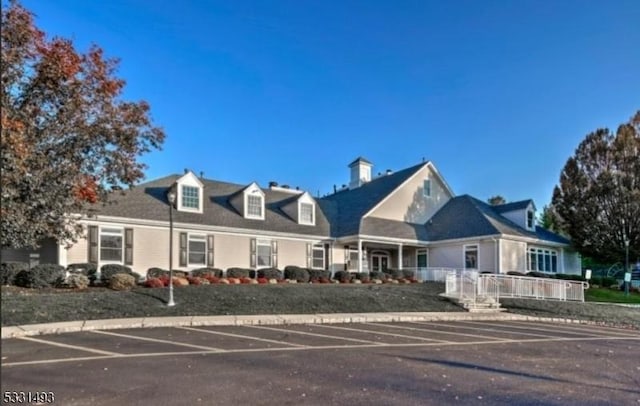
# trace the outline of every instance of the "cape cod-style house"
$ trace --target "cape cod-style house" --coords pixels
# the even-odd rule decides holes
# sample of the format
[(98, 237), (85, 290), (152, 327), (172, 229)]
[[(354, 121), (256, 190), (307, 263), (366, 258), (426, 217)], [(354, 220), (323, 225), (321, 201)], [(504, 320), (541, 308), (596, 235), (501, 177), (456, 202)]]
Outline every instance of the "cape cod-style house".
[(350, 163), (350, 183), (323, 198), (315, 198), (307, 192), (272, 183), (266, 188), (254, 182), (244, 185), (200, 178), (190, 171), (180, 175), (172, 175), (141, 184), (114, 197), (114, 203), (101, 207), (95, 216), (81, 218), (81, 222), (86, 228), (86, 237), (69, 246), (51, 241), (44, 243), (39, 251), (4, 251), (2, 261), (17, 260), (66, 264), (92, 262), (100, 265), (114, 263), (127, 265), (143, 276), (150, 267), (169, 268), (169, 192), (176, 197), (173, 206), (173, 269), (190, 270), (203, 267), (229, 268), (234, 267), (251, 268), (297, 266), (335, 271), (347, 269), (356, 272), (382, 271), (389, 269), (441, 267), (503, 273), (510, 271), (532, 271), (579, 274), (581, 270), (580, 256), (571, 248), (569, 240), (535, 225), (535, 204), (530, 200), (492, 206), (468, 195), (456, 196), (432, 163), (428, 161), (394, 172), (388, 171), (373, 177), (373, 163), (361, 157)]

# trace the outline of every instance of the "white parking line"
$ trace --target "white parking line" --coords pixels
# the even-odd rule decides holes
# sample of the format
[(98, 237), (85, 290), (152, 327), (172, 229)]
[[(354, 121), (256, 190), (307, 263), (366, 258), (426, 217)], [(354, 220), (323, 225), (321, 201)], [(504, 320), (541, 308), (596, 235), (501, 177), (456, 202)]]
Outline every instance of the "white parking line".
[[(421, 339), (416, 337), (392, 333), (380, 332), (379, 331), (363, 330), (345, 327), (340, 326), (324, 325), (318, 325), (321, 327), (358, 332), (362, 332), (370, 334), (376, 334), (388, 336), (401, 337), (415, 339)], [(428, 339), (424, 338), (422, 340), (440, 343), (449, 343), (452, 341), (433, 339)]]
[(277, 331), (281, 332), (285, 331), (296, 334), (326, 338), (335, 339), (346, 341), (357, 342), (361, 343), (379, 345), (383, 345), (383, 343), (366, 340), (350, 338), (338, 336), (334, 336), (315, 333), (297, 331), (295, 330), (285, 330), (276, 328), (261, 326), (244, 326), (246, 327), (269, 330)]
[(31, 337), (19, 337), (19, 339), (29, 341), (41, 343), (54, 346), (65, 348), (73, 349), (105, 355), (116, 356), (123, 355), (119, 353), (100, 350), (90, 348), (82, 346), (73, 345), (60, 343), (53, 341), (44, 340)]
[(267, 339), (237, 334), (214, 331), (195, 328), (187, 327), (179, 327), (179, 328), (187, 330), (195, 331), (209, 334), (220, 335), (252, 340), (261, 341), (283, 345), (289, 346), (300, 347), (308, 347), (305, 345), (297, 344)]
[(517, 325), (500, 323), (484, 322), (469, 322), (474, 324), (481, 325), (501, 327), (520, 330), (528, 330), (541, 331), (546, 332), (552, 334), (563, 334), (580, 335), (584, 335), (590, 337), (600, 337), (603, 335), (597, 334), (588, 333), (585, 331), (564, 331), (560, 329), (556, 329), (555, 326), (548, 326), (554, 328), (545, 328), (535, 327), (523, 325)]
[[(497, 340), (501, 341), (505, 339), (498, 337), (492, 336), (488, 336), (473, 334), (462, 333), (452, 332), (437, 330), (421, 328), (402, 326), (391, 325), (383, 324), (385, 326), (393, 328), (402, 329), (412, 330), (431, 333), (440, 334), (459, 336), (488, 339), (493, 341)], [(362, 323), (365, 324), (374, 324), (372, 323)]]
[[(635, 334), (628, 330), (624, 330), (610, 327), (602, 327), (594, 325), (571, 325), (560, 323), (555, 324), (536, 322), (535, 325), (540, 326), (546, 326), (552, 329), (559, 329), (577, 331), (583, 332), (588, 331), (588, 334), (593, 334), (599, 336), (610, 336), (612, 333), (618, 336), (631, 337), (640, 337), (640, 332)], [(509, 324), (515, 324), (529, 326), (532, 322), (516, 321), (508, 321)]]
[(190, 348), (194, 348), (212, 351), (220, 352), (224, 352), (226, 350), (206, 346), (202, 346), (166, 340), (150, 338), (138, 336), (129, 335), (110, 332), (95, 330), (92, 331), (92, 333), (99, 334), (115, 336), (132, 339), (146, 341), (169, 344), (177, 346), (181, 346)]
[(512, 332), (497, 329), (489, 328), (471, 327), (458, 324), (463, 323), (470, 323), (465, 321), (456, 321), (456, 326), (449, 326), (445, 324), (439, 324), (428, 322), (408, 322), (413, 324), (428, 325), (433, 325), (437, 326), (454, 328), (475, 330), (492, 332), (495, 333), (522, 335), (538, 337), (554, 338), (558, 337), (553, 335), (536, 334), (532, 333)]

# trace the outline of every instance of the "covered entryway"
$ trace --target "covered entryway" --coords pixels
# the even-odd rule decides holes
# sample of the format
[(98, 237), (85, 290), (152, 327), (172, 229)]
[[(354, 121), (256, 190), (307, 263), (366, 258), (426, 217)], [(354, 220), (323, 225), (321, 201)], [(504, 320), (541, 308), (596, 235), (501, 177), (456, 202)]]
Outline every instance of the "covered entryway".
[(390, 260), (390, 256), (388, 252), (379, 250), (376, 250), (371, 252), (371, 271), (376, 272), (386, 272), (389, 268)]

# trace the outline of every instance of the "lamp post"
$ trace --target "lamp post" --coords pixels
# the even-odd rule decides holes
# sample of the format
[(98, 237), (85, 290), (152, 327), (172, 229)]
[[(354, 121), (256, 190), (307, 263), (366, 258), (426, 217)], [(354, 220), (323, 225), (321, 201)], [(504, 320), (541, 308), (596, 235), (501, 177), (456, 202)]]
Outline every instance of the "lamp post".
[(173, 291), (173, 273), (172, 269), (173, 261), (173, 206), (175, 202), (176, 196), (175, 191), (170, 191), (167, 196), (169, 203), (169, 278), (170, 276), (169, 285), (169, 297), (167, 305), (169, 307), (175, 306)]
[(630, 242), (628, 237), (625, 232), (625, 238), (624, 242), (625, 246), (625, 295), (628, 296), (629, 294), (629, 286), (631, 282), (631, 276), (629, 272), (629, 246)]

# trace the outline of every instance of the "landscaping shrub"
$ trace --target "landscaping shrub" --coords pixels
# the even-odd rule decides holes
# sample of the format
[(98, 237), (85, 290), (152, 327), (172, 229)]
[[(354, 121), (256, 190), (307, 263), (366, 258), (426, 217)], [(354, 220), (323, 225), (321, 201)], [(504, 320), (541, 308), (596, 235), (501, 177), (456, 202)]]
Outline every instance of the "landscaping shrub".
[(132, 276), (136, 282), (140, 279), (140, 275), (134, 272), (128, 267), (123, 265), (115, 264), (104, 264), (100, 269), (100, 278), (102, 282), (109, 283), (112, 277), (117, 274), (126, 274)]
[(70, 274), (63, 284), (67, 287), (78, 289), (86, 289), (89, 285), (89, 281), (88, 277), (83, 274), (79, 273), (73, 273), (75, 274)]
[(216, 284), (220, 283), (220, 279), (219, 277), (208, 275), (210, 276), (203, 276), (203, 278), (209, 282), (211, 284)]
[(173, 285), (177, 287), (189, 286), (189, 282), (186, 277), (178, 276), (174, 276), (173, 279)]
[(329, 278), (327, 278), (321, 277), (323, 278), (319, 278), (319, 283), (324, 284), (332, 283), (331, 282)]
[(257, 271), (257, 276), (258, 278), (275, 279), (282, 279), (283, 277), (283, 272), (279, 270), (276, 268), (265, 268)]
[(8, 262), (0, 264), (0, 276), (2, 285), (14, 285), (17, 274), (21, 271), (28, 271), (29, 267), (28, 263), (22, 262)]
[(311, 280), (318, 280), (322, 278), (330, 279), (331, 277), (331, 271), (327, 270), (319, 269), (307, 269), (309, 273), (310, 279)]
[(526, 274), (521, 272), (515, 271), (509, 271), (505, 274), (513, 276), (527, 276)]
[(601, 287), (609, 288), (613, 286), (617, 286), (617, 282), (618, 283), (616, 278), (607, 276), (608, 277), (602, 277)]
[(153, 267), (148, 269), (146, 275), (146, 279), (159, 278), (163, 276), (167, 276), (168, 278), (169, 272), (170, 271), (161, 268), (155, 267)]
[(217, 278), (221, 278), (223, 274), (223, 270), (221, 269), (204, 267), (206, 268), (202, 268), (196, 269), (190, 272), (191, 275), (195, 277), (199, 277), (212, 276)]
[(77, 274), (81, 274), (87, 276), (87, 277), (92, 274), (95, 275), (97, 270), (96, 264), (92, 263), (74, 263), (67, 266), (67, 270), (71, 273)]
[(557, 279), (567, 280), (578, 281), (586, 281), (585, 277), (581, 275), (567, 274), (557, 274), (553, 276)]
[(241, 284), (251, 284), (254, 280), (254, 279), (247, 277), (242, 277), (244, 278), (239, 278)]
[(403, 278), (409, 280), (414, 279), (416, 276), (416, 274), (414, 270), (403, 269), (402, 272)]
[(160, 288), (165, 286), (164, 282), (161, 279), (157, 278), (147, 278), (144, 284), (145, 287), (154, 288)]
[(295, 280), (301, 283), (308, 283), (310, 279), (309, 271), (305, 268), (300, 267), (296, 266), (286, 266), (284, 272), (284, 278), (286, 279)]
[(259, 284), (268, 284), (269, 282), (270, 281), (266, 278), (258, 278), (257, 281)]
[(384, 273), (386, 274), (388, 279), (400, 279), (404, 277), (404, 274), (402, 270), (392, 269), (387, 269)]
[(370, 276), (370, 274), (368, 273), (362, 272), (364, 273), (357, 273), (355, 276), (357, 281), (361, 282), (362, 283), (369, 283), (371, 279)]
[(29, 270), (23, 270), (18, 273), (15, 278), (15, 284), (18, 286), (30, 288), (42, 288), (62, 285), (64, 281), (66, 271), (65, 268), (59, 265), (51, 264), (41, 264), (35, 266)]
[(226, 274), (227, 278), (234, 278), (249, 277), (250, 271), (253, 271), (250, 269), (233, 267), (228, 269), (227, 270)]
[(350, 283), (353, 276), (349, 271), (336, 271), (334, 275), (334, 280), (336, 280), (340, 282), (341, 283)]
[(531, 272), (527, 272), (526, 276), (533, 277), (544, 278), (548, 278), (552, 277), (548, 274), (542, 272), (534, 271), (529, 271)]
[(186, 278), (190, 286), (191, 285), (201, 285), (201, 278), (193, 276), (187, 276)]
[(374, 272), (370, 272), (370, 278), (373, 280), (377, 279), (378, 280), (385, 280), (386, 278), (386, 274), (382, 272), (378, 271), (372, 271)]
[(127, 291), (131, 289), (136, 286), (136, 279), (133, 275), (124, 273), (118, 273), (111, 276), (108, 283), (109, 288), (119, 291)]

